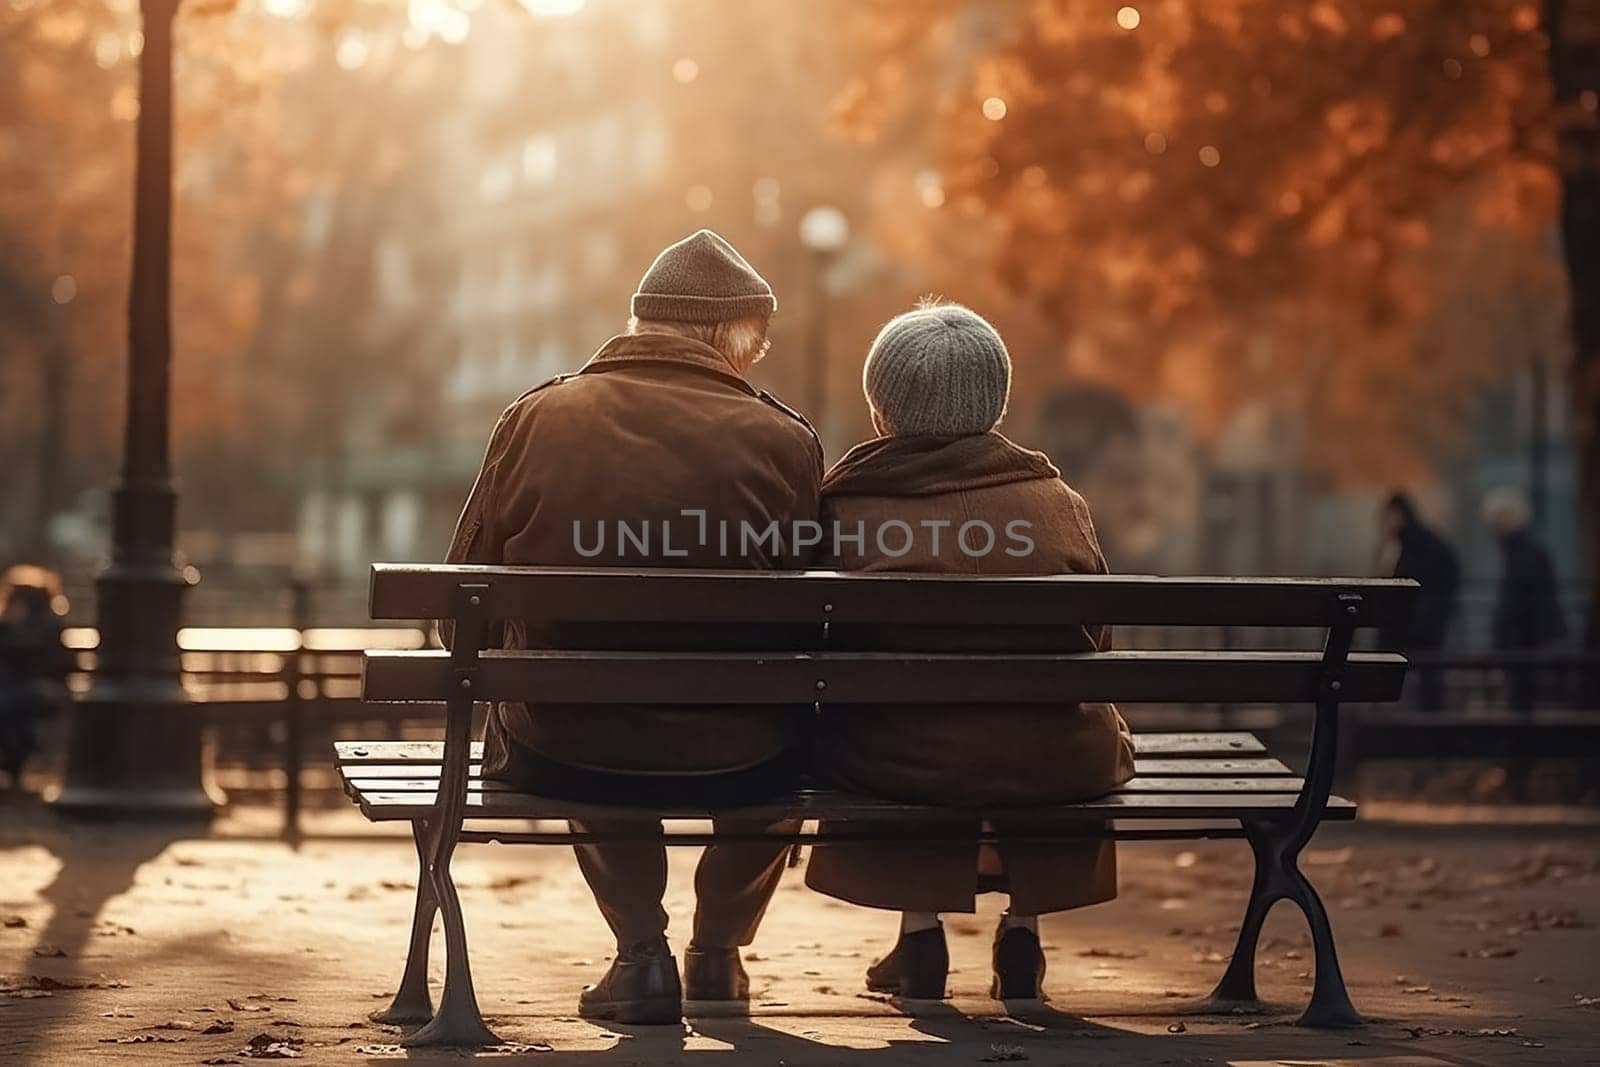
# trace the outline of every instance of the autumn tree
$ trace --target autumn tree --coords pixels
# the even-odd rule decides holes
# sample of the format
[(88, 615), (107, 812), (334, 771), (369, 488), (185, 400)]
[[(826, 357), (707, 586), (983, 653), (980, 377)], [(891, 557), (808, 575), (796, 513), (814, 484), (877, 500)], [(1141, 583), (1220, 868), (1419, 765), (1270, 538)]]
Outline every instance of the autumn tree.
[[(1543, 242), (1561, 200), (1552, 114), (1566, 113), (1564, 158), (1589, 160), (1584, 180), (1567, 167), (1568, 254), (1595, 208), (1573, 209), (1575, 188), (1593, 189), (1593, 27), (1569, 5), (1551, 5), (1577, 39), (1553, 113), (1548, 37), (1540, 8), (1529, 0), (1424, 0), (1402, 6), (1380, 0), (1162, 0), (1125, 4), (1080, 0), (985, 4), (923, 0), (867, 5), (865, 31), (878, 37), (883, 62), (841, 95), (840, 127), (861, 139), (899, 135), (922, 114), (936, 116), (941, 210), (960, 220), (970, 260), (993, 268), (1005, 291), (1063, 340), (1048, 351), (1057, 373), (1180, 404), (1204, 433), (1249, 404), (1266, 402), (1295, 414), (1310, 461), (1348, 480), (1375, 482), (1419, 476), (1459, 440), (1479, 390), (1526, 356), (1513, 331), (1558, 329), (1567, 296)], [(1576, 396), (1579, 427), (1592, 425), (1594, 341), (1584, 342), (1583, 285), (1575, 268), (1580, 338)], [(1593, 429), (1582, 430), (1587, 471), (1596, 470)], [(1547, 310), (1530, 325), (1528, 305)]]
[[(177, 49), (174, 292), (174, 454), (185, 491), (185, 524), (279, 528), (292, 517), (310, 462), (336, 467), (339, 429), (359, 393), (379, 412), (429, 386), (429, 375), (397, 375), (435, 335), (426, 327), (442, 291), (436, 284), (387, 321), (377, 321), (376, 289), (381, 247), (390, 236), (427, 233), (428, 165), (451, 100), (439, 49), (401, 45), (406, 9), (374, 4), (284, 20), (228, 0), (190, 0), (180, 8)], [(121, 426), (137, 61), (141, 42), (135, 6), (78, 0), (23, 1), (0, 8), (0, 161), (7, 187), (0, 216), (0, 448), (31, 461), (0, 467), (0, 544), (43, 553), (45, 520), (108, 478)]]

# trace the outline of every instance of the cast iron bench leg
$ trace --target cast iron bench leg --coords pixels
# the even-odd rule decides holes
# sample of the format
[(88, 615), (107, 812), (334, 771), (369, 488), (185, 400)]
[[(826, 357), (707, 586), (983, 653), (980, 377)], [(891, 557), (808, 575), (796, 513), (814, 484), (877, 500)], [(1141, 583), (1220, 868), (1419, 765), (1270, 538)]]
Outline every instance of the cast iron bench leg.
[(426, 1023), (434, 1017), (434, 1011), (428, 984), (428, 967), (430, 943), (437, 903), (428, 871), (426, 825), (421, 819), (412, 822), (412, 830), (419, 861), (415, 902), (410, 941), (403, 977), (388, 1009), (373, 1012), (370, 1017), (373, 1021), (391, 1024)]
[(433, 887), (443, 922), (447, 953), (445, 982), (439, 1006), (431, 1021), (402, 1040), (401, 1044), (407, 1047), (443, 1046), (454, 1047), (482, 1047), (500, 1044), (500, 1039), (483, 1022), (476, 999), (471, 976), (461, 905), (450, 873), (448, 851), (442, 861), (433, 866)]
[(499, 1038), (486, 1026), (480, 1014), (472, 982), (462, 908), (450, 871), (451, 858), (460, 838), (468, 797), (468, 761), (474, 688), (479, 652), (484, 644), (486, 632), (482, 601), (483, 585), (462, 585), (457, 589), (456, 630), (450, 656), (456, 671), (457, 689), (447, 702), (445, 739), (437, 801), (429, 822), (425, 854), (434, 897), (442, 917), (447, 955), (445, 981), (438, 1009), (430, 1022), (401, 1040), (406, 1047), (441, 1046), (473, 1048), (500, 1044)]
[(1320, 898), (1297, 866), (1299, 848), (1293, 826), (1287, 823), (1259, 823), (1247, 821), (1241, 823), (1254, 854), (1256, 867), (1253, 886), (1234, 953), (1223, 976), (1208, 1000), (1218, 1011), (1259, 1004), (1255, 986), (1255, 955), (1263, 922), (1272, 905), (1282, 899), (1292, 900), (1306, 915), (1315, 954), (1314, 987), (1310, 1002), (1298, 1024), (1322, 1029), (1360, 1026), (1363, 1021), (1350, 1001), (1336, 955), (1331, 926)]

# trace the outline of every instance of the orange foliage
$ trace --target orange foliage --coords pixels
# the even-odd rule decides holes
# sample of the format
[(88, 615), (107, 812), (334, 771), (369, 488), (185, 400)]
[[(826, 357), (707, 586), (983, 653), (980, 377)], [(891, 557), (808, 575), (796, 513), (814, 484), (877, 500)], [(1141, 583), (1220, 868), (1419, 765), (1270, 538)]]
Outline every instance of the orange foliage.
[[(143, 41), (135, 5), (84, 0), (52, 0), (47, 4), (11, 4), (0, 16), (0, 110), (6, 117), (0, 142), (7, 194), (0, 198), (0, 246), (5, 249), (5, 266), (0, 268), (0, 383), (0, 414), (9, 447), (27, 454), (46, 414), (40, 410), (38, 384), (42, 354), (53, 345), (69, 354), (68, 451), (77, 466), (102, 464), (120, 434), (126, 357), (126, 308), (131, 231), (133, 137), (138, 108), (135, 61)], [(207, 129), (210, 118), (233, 103), (240, 85), (223, 55), (186, 55), (178, 87), (177, 196), (174, 236), (175, 434), (180, 440), (214, 432), (237, 417), (237, 399), (220, 386), (229, 378), (218, 357), (238, 351), (254, 325), (253, 295), (233, 274), (217, 269), (224, 250), (219, 239), (244, 207), (222, 172), (182, 165), (184, 153)], [(103, 480), (105, 471), (77, 471), (74, 486)], [(180, 49), (191, 34), (180, 24)], [(207, 91), (199, 98), (189, 90), (198, 83)], [(52, 291), (68, 300), (51, 303)]]
[[(1538, 277), (1538, 296), (1553, 320), (1561, 310), (1560, 277), (1536, 239), (1549, 225), (1557, 198), (1543, 38), (1531, 0), (1422, 0), (1399, 7), (1390, 0), (1152, 0), (1140, 4), (1134, 29), (1119, 24), (1116, 5), (1080, 0), (988, 5), (926, 0), (911, 19), (899, 3), (869, 4), (868, 27), (896, 49), (894, 68), (944, 66), (940, 169), (956, 226), (983, 233), (976, 262), (960, 263), (952, 278), (990, 267), (1013, 298), (1060, 336), (1040, 374), (1103, 381), (1141, 399), (1180, 404), (1202, 430), (1216, 431), (1244, 405), (1268, 400), (1302, 419), (1309, 457), (1352, 477), (1386, 481), (1419, 473), (1425, 460), (1458, 439), (1476, 389), (1527, 353), (1521, 346), (1454, 327), (1467, 290), (1504, 316), (1526, 289), (1481, 286), (1485, 255)], [(929, 108), (929, 99), (899, 92), (900, 73), (890, 80), (864, 80), (840, 101), (840, 123), (860, 139)], [(949, 77), (951, 35), (976, 53), (962, 78)], [(981, 104), (995, 95), (1006, 103), (998, 122)]]

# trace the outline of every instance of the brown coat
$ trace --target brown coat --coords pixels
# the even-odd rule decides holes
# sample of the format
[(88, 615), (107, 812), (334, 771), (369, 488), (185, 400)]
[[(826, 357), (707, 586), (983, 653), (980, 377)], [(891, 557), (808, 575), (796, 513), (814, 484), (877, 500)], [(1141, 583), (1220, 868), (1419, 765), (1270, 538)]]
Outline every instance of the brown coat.
[[(457, 563), (781, 569), (801, 564), (788, 547), (792, 523), (814, 519), (822, 464), (821, 444), (805, 420), (747, 382), (711, 346), (672, 334), (613, 337), (577, 374), (558, 378), (523, 395), (504, 412), (493, 432), (478, 479), (463, 512), (447, 559)], [(493, 708), (486, 733), (485, 774), (504, 771), (511, 741), (559, 763), (600, 771), (676, 772), (697, 775), (754, 768), (793, 748), (802, 734), (804, 714), (783, 709), (652, 706), (648, 715), (624, 708), (502, 704)], [(506, 633), (505, 647), (538, 647), (556, 640), (589, 648), (622, 647), (640, 640), (669, 643), (673, 633), (567, 628), (560, 633)], [(775, 522), (784, 532), (783, 548), (758, 536)], [(734, 533), (725, 553), (719, 532), (724, 522)], [(740, 541), (741, 523), (758, 534)]]
[[(845, 456), (823, 480), (821, 513), (826, 531), (865, 532), (864, 542), (826, 538), (831, 556), (817, 564), (846, 570), (989, 574), (1105, 573), (1087, 506), (1047, 459), (993, 432), (957, 438), (887, 437), (862, 443)], [(1132, 747), (1126, 726), (1113, 706), (1105, 704), (983, 707), (947, 705), (909, 709), (824, 707), (818, 749), (820, 766), (841, 787), (911, 802), (999, 807), (1076, 801), (1101, 795), (1132, 777)], [(914, 911), (971, 911), (978, 884), (976, 850), (969, 845), (818, 848), (806, 875), (811, 887), (854, 903)], [(1001, 848), (1014, 910), (1034, 915), (1107, 900), (1115, 896), (1115, 852), (1110, 841), (1078, 845)], [(1108, 629), (1072, 627), (1041, 633), (1037, 628), (992, 632), (995, 648), (1070, 651), (1109, 647)], [(872, 635), (874, 647), (938, 649), (948, 636), (928, 626)], [(904, 527), (889, 527), (880, 545), (875, 531), (897, 519), (916, 533), (907, 552)], [(986, 522), (996, 537), (990, 550), (982, 526), (971, 527), (964, 542), (957, 539), (965, 523)]]

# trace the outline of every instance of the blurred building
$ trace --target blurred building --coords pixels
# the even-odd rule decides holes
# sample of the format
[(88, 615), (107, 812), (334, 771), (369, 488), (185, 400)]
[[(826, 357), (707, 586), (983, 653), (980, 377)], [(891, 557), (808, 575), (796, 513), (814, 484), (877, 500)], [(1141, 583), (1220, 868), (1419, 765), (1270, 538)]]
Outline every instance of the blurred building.
[[(477, 8), (469, 35), (448, 52), (449, 69), (460, 81), (459, 115), (443, 125), (433, 178), (437, 209), (428, 231), (384, 248), (393, 259), (379, 294), (379, 316), (397, 313), (417, 296), (407, 280), (419, 274), (446, 280), (436, 358), (443, 370), (437, 391), (419, 399), (433, 431), (414, 441), (353, 426), (348, 468), (338, 486), (310, 492), (301, 511), (301, 539), (326, 572), (357, 577), (372, 559), (433, 559), (441, 555), (497, 414), (518, 395), (557, 374), (575, 371), (606, 339), (623, 330), (634, 283), (660, 247), (704, 225), (725, 234), (766, 274), (781, 298), (770, 357), (756, 371), (761, 384), (796, 403), (847, 320), (825, 319), (820, 303), (869, 290), (884, 272), (865, 234), (873, 209), (867, 171), (884, 157), (828, 136), (829, 107), (850, 57), (817, 5), (591, 0), (562, 17), (538, 18), (510, 5)], [(825, 262), (802, 247), (797, 227), (804, 211), (825, 201), (855, 223), (848, 245)], [(856, 434), (823, 426), (839, 446)]]

